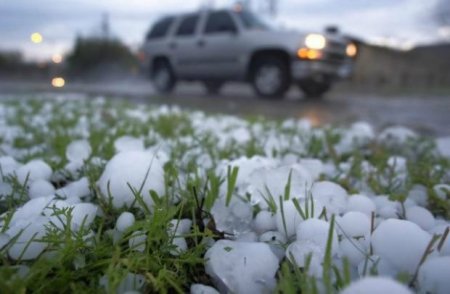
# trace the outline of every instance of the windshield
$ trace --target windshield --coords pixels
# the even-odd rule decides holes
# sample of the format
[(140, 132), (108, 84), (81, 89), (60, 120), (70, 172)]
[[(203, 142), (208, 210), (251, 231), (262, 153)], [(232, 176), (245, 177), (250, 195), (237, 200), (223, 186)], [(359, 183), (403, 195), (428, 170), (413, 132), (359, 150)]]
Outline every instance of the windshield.
[(237, 15), (243, 24), (245, 28), (250, 29), (264, 30), (268, 30), (272, 29), (272, 26), (270, 25), (265, 21), (254, 14), (246, 11), (242, 11), (240, 12), (236, 12)]

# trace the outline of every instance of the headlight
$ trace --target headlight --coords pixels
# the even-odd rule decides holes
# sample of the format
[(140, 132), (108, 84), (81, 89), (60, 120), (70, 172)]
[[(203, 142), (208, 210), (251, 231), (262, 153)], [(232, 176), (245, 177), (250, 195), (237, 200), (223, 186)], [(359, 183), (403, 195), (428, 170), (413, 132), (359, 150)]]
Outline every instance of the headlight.
[(317, 50), (323, 49), (326, 45), (326, 40), (324, 36), (319, 34), (310, 34), (306, 36), (305, 43), (306, 46), (311, 49), (319, 49)]
[(353, 43), (349, 43), (351, 44), (348, 44), (346, 48), (346, 52), (347, 56), (351, 57), (355, 57), (357, 53), (357, 48), (355, 44)]

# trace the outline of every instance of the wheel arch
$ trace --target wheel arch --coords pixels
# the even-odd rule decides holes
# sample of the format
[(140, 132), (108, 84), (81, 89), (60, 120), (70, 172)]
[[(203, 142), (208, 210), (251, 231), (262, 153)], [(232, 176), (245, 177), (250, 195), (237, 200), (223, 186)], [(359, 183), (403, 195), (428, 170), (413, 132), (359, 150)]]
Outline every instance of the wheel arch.
[(152, 58), (149, 65), (149, 71), (150, 77), (153, 77), (154, 72), (158, 64), (165, 63), (167, 63), (173, 72), (173, 66), (170, 61), (170, 60), (167, 56), (163, 55), (157, 55)]
[(288, 69), (289, 75), (290, 73), (290, 67), (291, 59), (289, 54), (286, 49), (278, 48), (262, 48), (264, 49), (260, 49), (256, 50), (250, 54), (250, 57), (248, 63), (247, 62), (246, 74), (245, 76), (247, 81), (249, 81), (253, 75), (255, 66), (259, 60), (263, 58), (272, 57), (280, 58), (286, 65)]

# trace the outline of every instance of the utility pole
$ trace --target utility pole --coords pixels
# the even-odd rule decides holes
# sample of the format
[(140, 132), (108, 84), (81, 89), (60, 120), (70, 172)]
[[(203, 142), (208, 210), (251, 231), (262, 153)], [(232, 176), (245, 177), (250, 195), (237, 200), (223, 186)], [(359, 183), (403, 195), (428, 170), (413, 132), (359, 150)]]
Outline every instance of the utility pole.
[(270, 3), (268, 3), (269, 14), (274, 17), (275, 17), (278, 11), (278, 0), (266, 0)]
[(109, 17), (108, 13), (104, 13), (102, 16), (101, 29), (101, 36), (104, 40), (108, 40), (110, 36), (110, 28)]
[(257, 1), (247, 0), (241, 0), (239, 1), (235, 1), (236, 4), (239, 5), (246, 10), (253, 11), (263, 14), (267, 14), (273, 17), (275, 17), (278, 11), (278, 5), (279, 1), (277, 0), (261, 0)]

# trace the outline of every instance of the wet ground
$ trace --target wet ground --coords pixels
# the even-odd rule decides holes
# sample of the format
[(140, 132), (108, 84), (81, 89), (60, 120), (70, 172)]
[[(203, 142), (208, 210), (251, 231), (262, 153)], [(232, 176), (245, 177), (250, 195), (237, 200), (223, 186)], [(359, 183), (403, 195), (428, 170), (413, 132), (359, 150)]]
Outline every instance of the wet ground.
[(335, 124), (345, 124), (360, 120), (366, 121), (373, 124), (377, 129), (390, 125), (402, 125), (410, 127), (423, 134), (437, 136), (450, 136), (450, 96), (410, 96), (392, 95), (386, 96), (367, 93), (359, 94), (337, 90), (331, 92), (325, 97), (321, 99), (305, 99), (298, 90), (293, 88), (283, 100), (262, 100), (254, 96), (250, 87), (238, 84), (228, 84), (219, 95), (208, 95), (200, 84), (181, 84), (172, 95), (163, 97), (155, 93), (150, 84), (145, 81), (137, 81), (129, 82), (121, 81), (115, 83), (77, 84), (69, 84), (62, 89), (52, 89), (49, 85), (41, 83), (7, 82), (0, 82), (0, 95), (5, 98), (9, 94), (21, 94), (29, 96), (35, 93), (76, 93), (92, 95), (101, 95), (115, 99), (126, 99), (137, 103), (178, 105), (185, 108), (205, 110), (209, 112), (256, 116), (260, 115), (271, 118), (309, 118), (314, 125)]

